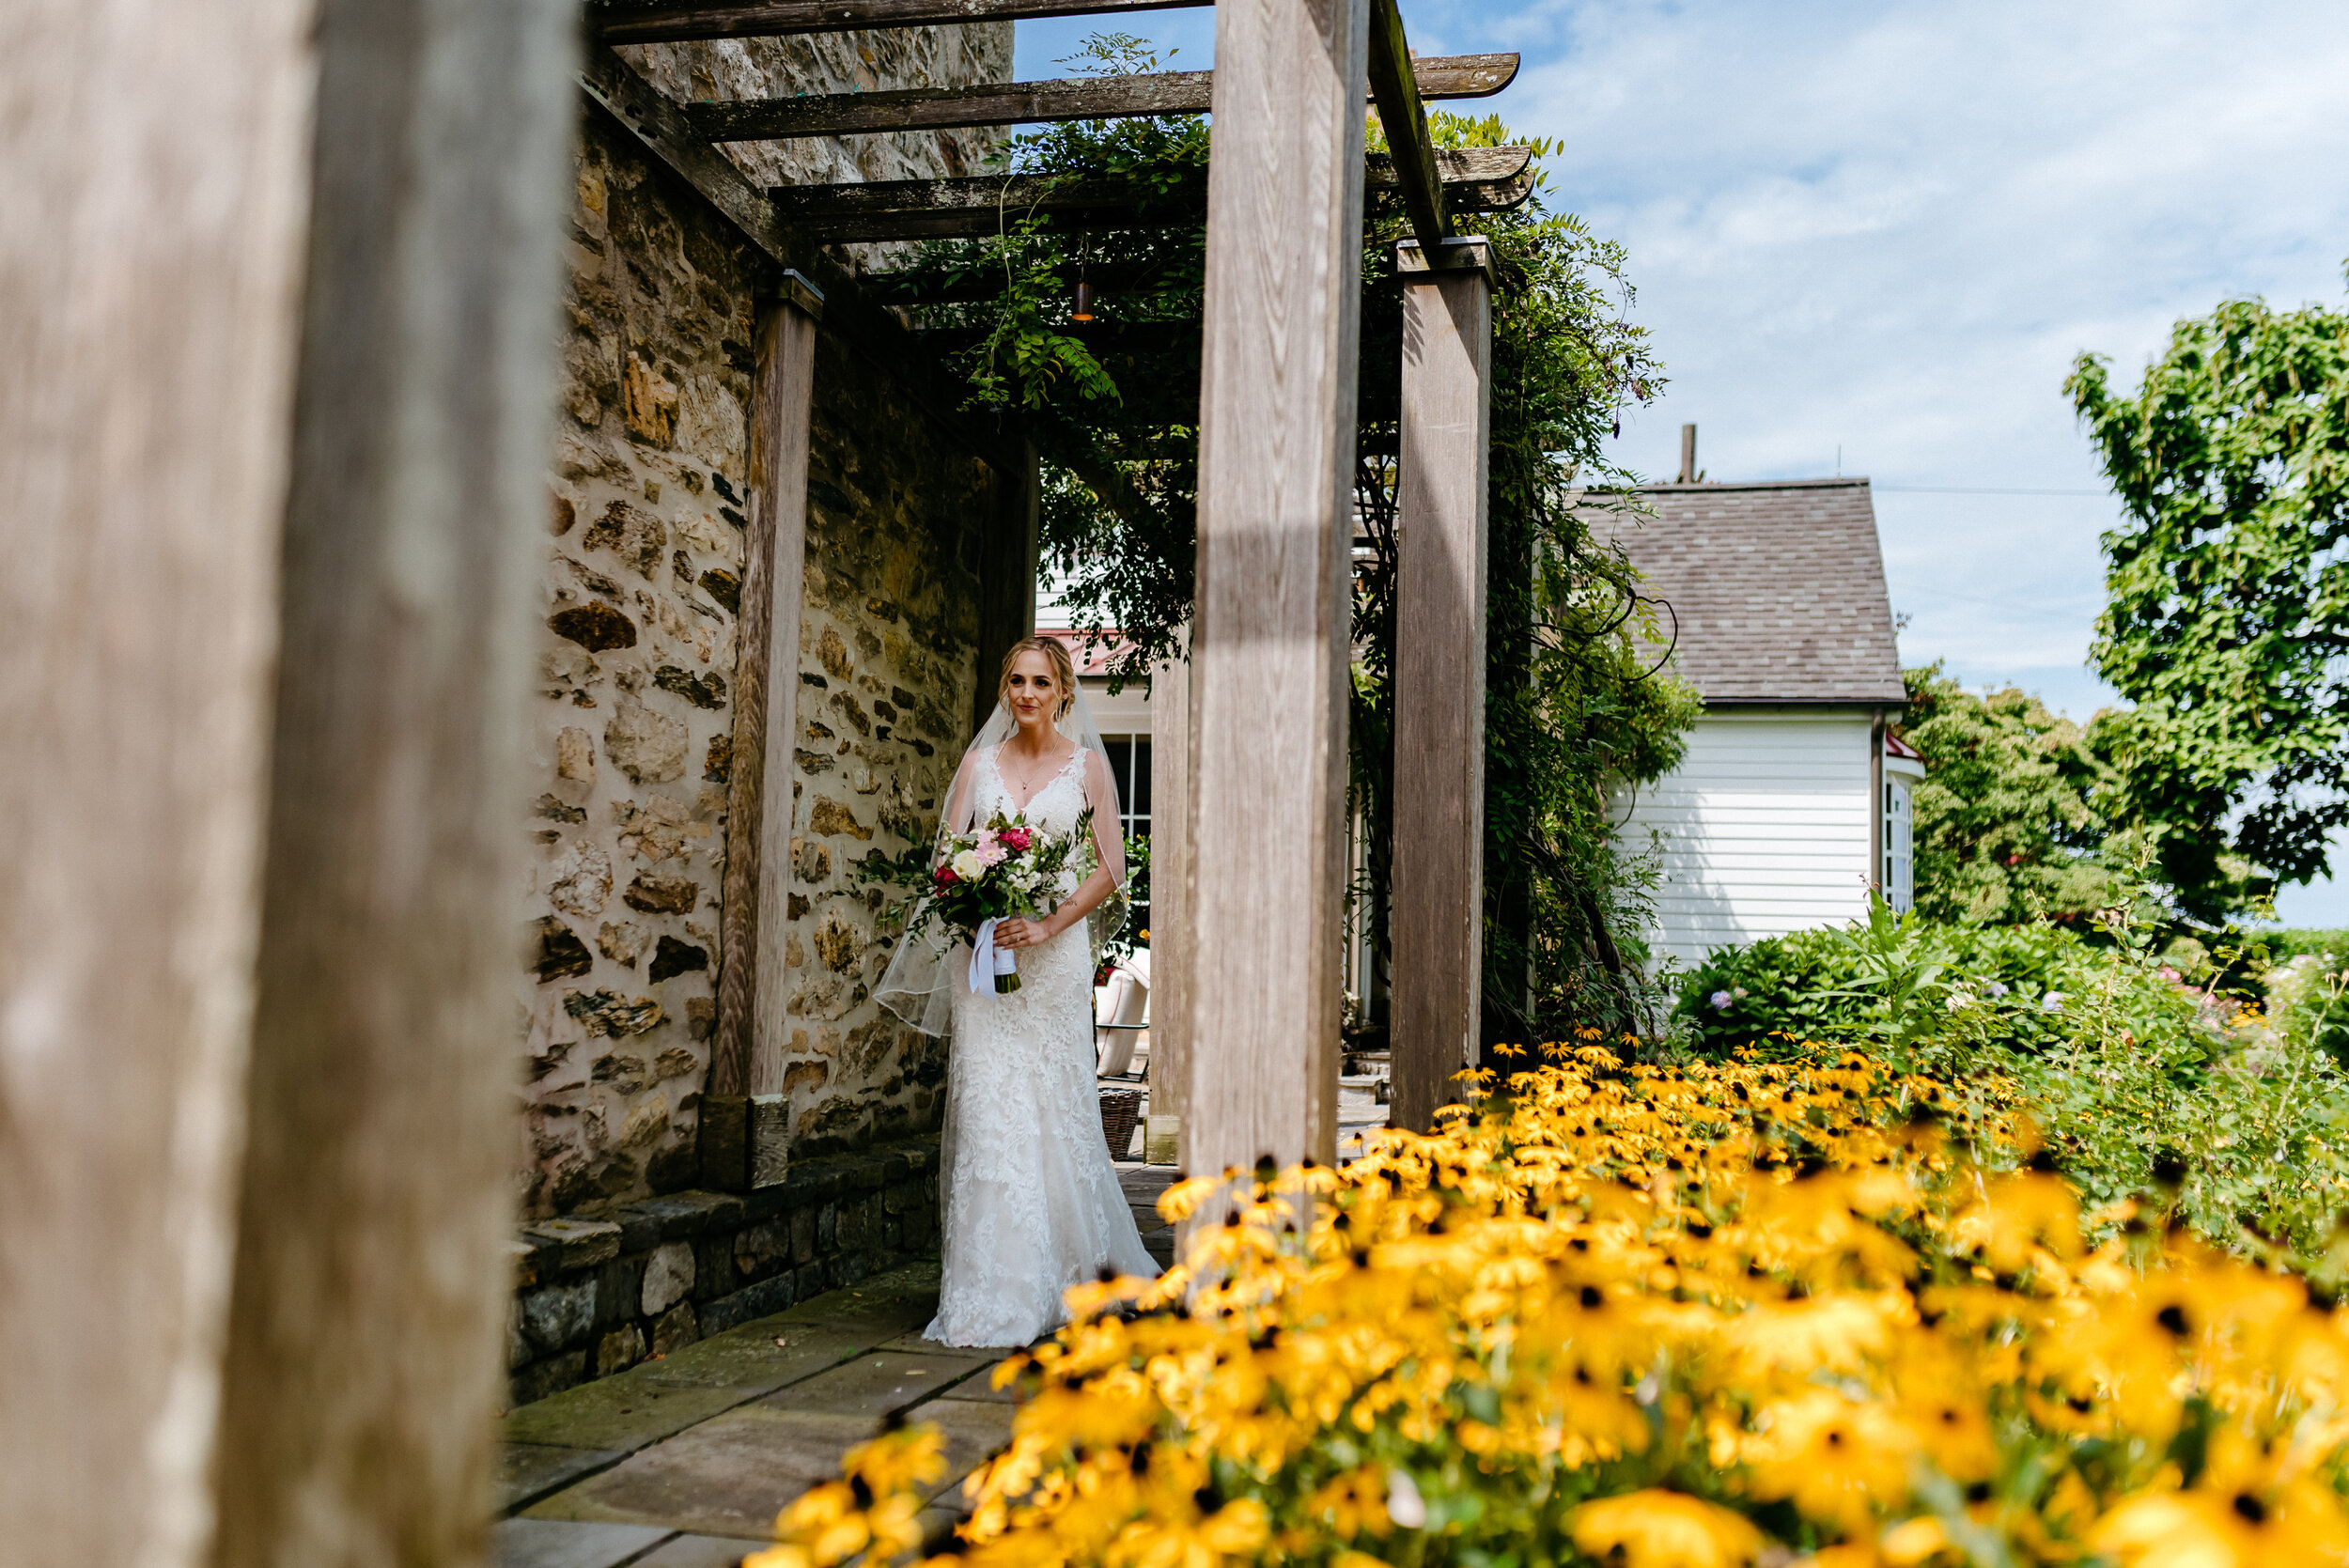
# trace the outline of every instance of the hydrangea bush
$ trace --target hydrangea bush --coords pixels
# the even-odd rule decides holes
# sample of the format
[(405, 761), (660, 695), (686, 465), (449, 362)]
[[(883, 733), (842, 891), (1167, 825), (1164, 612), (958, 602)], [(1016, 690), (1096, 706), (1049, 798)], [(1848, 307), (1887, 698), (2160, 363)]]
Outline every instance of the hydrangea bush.
[[(2194, 1237), (2160, 1191), (2083, 1211), (2068, 1183), (2030, 1162), (2034, 1138), (2013, 1083), (1951, 1085), (1863, 1058), (1640, 1066), (1587, 1041), (1510, 1079), (1432, 1138), (1392, 1134), (1354, 1164), (1179, 1182), (1161, 1206), (1191, 1226), (1187, 1262), (1158, 1281), (1116, 1281), (1071, 1292), (1072, 1325), (995, 1374), (1027, 1389), (1010, 1443), (968, 1481), (971, 1515), (941, 1555), (1004, 1568), (1212, 1568), (1279, 1561), (1351, 1568), (1612, 1563), (1633, 1568), (2108, 1563), (2123, 1568), (2349, 1561), (2349, 1317), (2273, 1262), (2229, 1255)], [(840, 1568), (916, 1554), (924, 1496), (944, 1474), (937, 1434), (912, 1428), (854, 1450), (845, 1478), (795, 1502), (750, 1568)]]

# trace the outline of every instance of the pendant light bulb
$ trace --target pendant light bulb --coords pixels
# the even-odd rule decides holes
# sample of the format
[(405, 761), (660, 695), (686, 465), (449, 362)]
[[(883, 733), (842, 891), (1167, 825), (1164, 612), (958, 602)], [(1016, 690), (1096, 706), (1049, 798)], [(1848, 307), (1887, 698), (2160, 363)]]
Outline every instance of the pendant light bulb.
[(1089, 283), (1081, 279), (1075, 287), (1074, 305), (1071, 319), (1078, 322), (1090, 322), (1093, 318), (1094, 290)]

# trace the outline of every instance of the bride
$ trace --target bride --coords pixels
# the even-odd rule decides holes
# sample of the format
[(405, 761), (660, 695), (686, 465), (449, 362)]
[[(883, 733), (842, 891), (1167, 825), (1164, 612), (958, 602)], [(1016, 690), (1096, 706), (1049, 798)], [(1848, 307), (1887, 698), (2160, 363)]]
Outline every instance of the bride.
[(965, 833), (1001, 811), (1053, 834), (1070, 833), (1092, 809), (1091, 854), (1072, 859), (1058, 906), (1043, 917), (1003, 919), (994, 941), (1014, 953), (1021, 987), (1000, 995), (989, 981), (974, 990), (969, 943), (941, 955), (917, 939), (902, 939), (877, 993), (879, 1002), (926, 1033), (953, 1035), (942, 1141), (943, 1273), (940, 1312), (924, 1335), (950, 1345), (1025, 1345), (1066, 1321), (1062, 1291), (1108, 1270), (1144, 1277), (1159, 1272), (1143, 1245), (1101, 1135), (1093, 1051), (1093, 922), (1115, 908), (1125, 874), (1121, 820), (1113, 778), (1066, 649), (1055, 640), (1034, 636), (1015, 644), (1003, 663), (996, 709), (962, 759), (948, 799), (941, 833)]

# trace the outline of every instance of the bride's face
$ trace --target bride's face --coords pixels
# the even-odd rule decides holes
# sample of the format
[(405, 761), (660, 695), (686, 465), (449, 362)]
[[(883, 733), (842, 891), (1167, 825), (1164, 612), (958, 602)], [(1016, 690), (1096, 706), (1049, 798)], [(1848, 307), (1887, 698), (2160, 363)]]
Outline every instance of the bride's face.
[(1050, 723), (1066, 694), (1060, 691), (1050, 659), (1042, 652), (1032, 650), (1022, 652), (1015, 661), (1005, 686), (1004, 700), (1017, 722), (1024, 729), (1032, 730)]

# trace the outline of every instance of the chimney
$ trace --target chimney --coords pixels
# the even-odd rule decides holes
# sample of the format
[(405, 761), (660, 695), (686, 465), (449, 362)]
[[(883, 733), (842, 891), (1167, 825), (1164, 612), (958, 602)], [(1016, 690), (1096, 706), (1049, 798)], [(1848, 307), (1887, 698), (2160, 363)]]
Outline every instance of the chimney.
[(1681, 458), (1678, 484), (1694, 484), (1698, 479), (1696, 454), (1697, 427), (1694, 423), (1686, 423), (1681, 427)]

